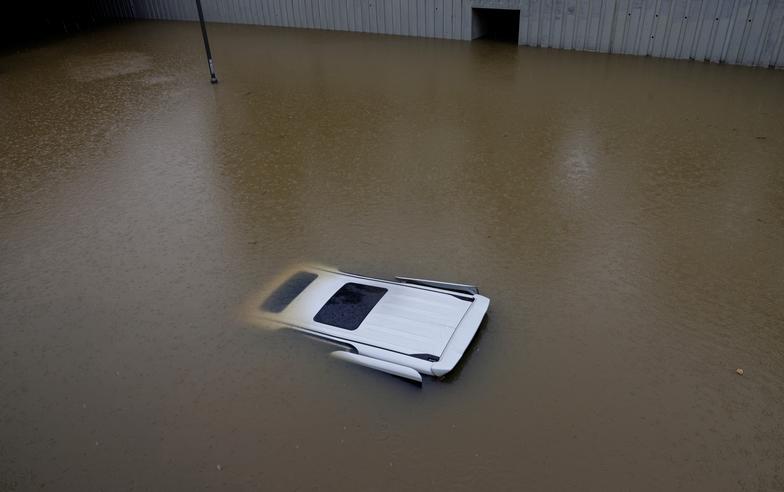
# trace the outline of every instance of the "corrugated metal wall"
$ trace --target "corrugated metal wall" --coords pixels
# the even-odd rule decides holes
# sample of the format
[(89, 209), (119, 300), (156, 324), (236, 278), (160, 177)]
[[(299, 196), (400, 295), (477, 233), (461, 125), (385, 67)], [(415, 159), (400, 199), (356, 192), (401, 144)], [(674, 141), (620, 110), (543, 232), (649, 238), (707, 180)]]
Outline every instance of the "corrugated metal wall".
[(721, 63), (783, 67), (782, 44), (784, 40), (784, 0), (521, 0), (521, 43), (526, 45), (709, 61)]
[(137, 18), (135, 11), (135, 0), (88, 0), (86, 4), (95, 17), (107, 19), (128, 19)]
[[(202, 0), (207, 21), (337, 30), (471, 40), (472, 8), (520, 9), (519, 41), (521, 45), (699, 60), (725, 63), (784, 68), (784, 0)], [(127, 0), (107, 0), (104, 4), (120, 12), (120, 16), (150, 19), (197, 20), (194, 0), (131, 0), (132, 8), (127, 13)]]

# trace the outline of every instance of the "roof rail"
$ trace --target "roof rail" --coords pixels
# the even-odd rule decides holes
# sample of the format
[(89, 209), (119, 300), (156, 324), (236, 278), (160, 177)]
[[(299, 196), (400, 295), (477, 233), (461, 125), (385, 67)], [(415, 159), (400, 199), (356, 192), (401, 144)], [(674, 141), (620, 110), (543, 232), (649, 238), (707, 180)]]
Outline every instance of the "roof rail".
[(398, 276), (394, 278), (401, 283), (418, 285), (436, 288), (474, 295), (477, 295), (479, 292), (477, 287), (472, 285), (453, 283), (443, 282), (431, 280), (402, 277)]

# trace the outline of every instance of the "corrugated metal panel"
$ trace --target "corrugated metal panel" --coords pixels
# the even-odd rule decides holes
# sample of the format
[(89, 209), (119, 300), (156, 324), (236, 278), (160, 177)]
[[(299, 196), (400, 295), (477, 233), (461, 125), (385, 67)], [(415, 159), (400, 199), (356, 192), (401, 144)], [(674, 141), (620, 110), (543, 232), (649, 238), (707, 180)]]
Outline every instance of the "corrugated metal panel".
[[(472, 8), (520, 9), (520, 45), (616, 53), (784, 68), (784, 0), (203, 0), (205, 16), (210, 22), (221, 22), (335, 30), (467, 40), (471, 39)], [(197, 19), (193, 0), (104, 0), (100, 5), (110, 16), (191, 21)]]
[(96, 18), (112, 19), (130, 19), (137, 18), (134, 8), (134, 0), (90, 0), (86, 5), (87, 11)]

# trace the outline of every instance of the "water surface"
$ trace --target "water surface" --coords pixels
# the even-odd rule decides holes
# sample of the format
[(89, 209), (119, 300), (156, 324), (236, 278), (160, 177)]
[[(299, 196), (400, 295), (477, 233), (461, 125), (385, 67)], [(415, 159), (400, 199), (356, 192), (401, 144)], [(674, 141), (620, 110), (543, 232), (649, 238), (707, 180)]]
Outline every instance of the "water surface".
[[(784, 73), (739, 67), (525, 48), (489, 42), (461, 42), (228, 25), (209, 26), (220, 84), (211, 87), (197, 24), (139, 21), (0, 56), (0, 490), (323, 489), (784, 490)], [(237, 318), (241, 302), (284, 268), (307, 260), (379, 277), (402, 275), (476, 284), (492, 301), (489, 315), (463, 364), (443, 381), (428, 379), (422, 387), (326, 358), (329, 348), (298, 336), (258, 331)]]

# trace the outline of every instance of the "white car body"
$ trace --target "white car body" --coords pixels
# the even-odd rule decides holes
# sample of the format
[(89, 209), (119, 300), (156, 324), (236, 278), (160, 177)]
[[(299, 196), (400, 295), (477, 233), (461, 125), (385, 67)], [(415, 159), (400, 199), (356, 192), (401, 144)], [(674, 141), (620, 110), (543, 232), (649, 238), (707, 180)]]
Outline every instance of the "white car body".
[(334, 352), (333, 356), (346, 361), (421, 382), (421, 375), (443, 376), (455, 367), (477, 331), (489, 305), (489, 298), (481, 296), (473, 286), (397, 277), (395, 281), (366, 277), (315, 266), (301, 266), (283, 276), (268, 290), (255, 297), (251, 304), (251, 317), (266, 324), (290, 328), (343, 345), (350, 350)]

